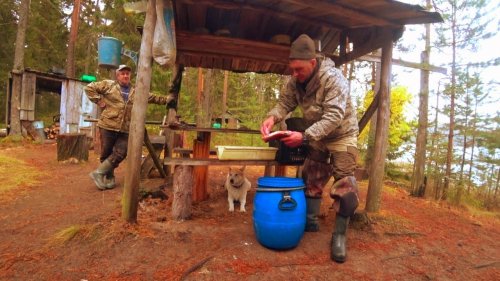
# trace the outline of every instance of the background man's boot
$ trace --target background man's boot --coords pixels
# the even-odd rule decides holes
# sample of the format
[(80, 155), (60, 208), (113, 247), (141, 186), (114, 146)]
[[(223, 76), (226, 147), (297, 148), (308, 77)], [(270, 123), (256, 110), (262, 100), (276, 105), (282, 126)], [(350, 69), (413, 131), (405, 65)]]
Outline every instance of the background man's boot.
[(109, 171), (113, 169), (113, 166), (109, 160), (106, 160), (101, 163), (97, 169), (89, 174), (89, 175), (94, 181), (98, 189), (103, 190), (105, 190), (107, 186), (105, 182), (105, 177), (109, 172)]
[(335, 224), (335, 229), (332, 236), (331, 247), (331, 259), (336, 262), (341, 263), (345, 262), (346, 258), (346, 233), (349, 221), (349, 217), (344, 217), (337, 213)]
[(114, 169), (111, 169), (106, 175), (107, 182), (106, 185), (106, 189), (112, 189), (116, 187), (116, 185), (114, 173)]
[(306, 197), (306, 205), (307, 209), (306, 220), (306, 224), (305, 231), (308, 232), (318, 232), (319, 230), (319, 223), (318, 216), (320, 211), (321, 199), (322, 198), (312, 198)]

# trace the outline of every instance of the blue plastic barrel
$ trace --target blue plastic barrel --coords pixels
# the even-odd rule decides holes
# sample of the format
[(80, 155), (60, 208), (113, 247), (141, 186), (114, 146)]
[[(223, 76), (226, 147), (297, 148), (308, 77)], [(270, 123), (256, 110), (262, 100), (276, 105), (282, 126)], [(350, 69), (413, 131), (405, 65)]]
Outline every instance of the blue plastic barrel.
[(116, 38), (110, 37), (100, 37), (98, 40), (98, 60), (99, 66), (107, 68), (117, 68), (121, 63), (121, 56), (122, 42)]
[(257, 183), (258, 185), (256, 194), (254, 198), (253, 221), (254, 230), (258, 241), (264, 246), (271, 249), (284, 250), (296, 247), (299, 243), (304, 233), (306, 218), (306, 205), (304, 191), (305, 186), (303, 180), (299, 178), (277, 177), (260, 177)]

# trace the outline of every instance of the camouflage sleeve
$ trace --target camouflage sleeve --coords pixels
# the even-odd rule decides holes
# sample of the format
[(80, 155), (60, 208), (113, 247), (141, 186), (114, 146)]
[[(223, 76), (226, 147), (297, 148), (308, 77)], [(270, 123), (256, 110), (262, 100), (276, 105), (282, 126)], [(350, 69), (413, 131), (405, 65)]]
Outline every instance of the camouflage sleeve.
[(107, 94), (109, 89), (111, 88), (112, 84), (113, 81), (110, 82), (109, 80), (104, 80), (97, 82), (93, 82), (84, 87), (84, 90), (86, 94), (91, 102), (96, 103), (101, 99), (101, 96), (103, 96)]
[(173, 95), (171, 94), (170, 94), (167, 96), (163, 96), (157, 95), (150, 93), (148, 97), (148, 103), (152, 103), (156, 104), (165, 105), (167, 104), (174, 99)]
[(268, 112), (267, 117), (274, 116), (276, 124), (280, 122), (285, 118), (288, 113), (293, 111), (297, 107), (298, 103), (296, 96), (296, 91), (294, 83), (291, 80), (287, 85), (286, 90), (280, 94), (278, 101), (274, 108)]
[(349, 87), (346, 79), (337, 73), (335, 73), (326, 81), (324, 90), (325, 92), (325, 98), (322, 105), (323, 109), (323, 114), (320, 120), (311, 125), (305, 132), (305, 133), (310, 139), (318, 141), (326, 137), (339, 126), (345, 115), (347, 104), (347, 100), (349, 96)]

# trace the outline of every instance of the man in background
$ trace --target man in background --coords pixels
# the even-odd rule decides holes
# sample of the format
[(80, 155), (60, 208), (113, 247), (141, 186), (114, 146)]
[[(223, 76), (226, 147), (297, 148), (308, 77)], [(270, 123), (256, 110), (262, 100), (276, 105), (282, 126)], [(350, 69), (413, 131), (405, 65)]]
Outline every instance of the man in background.
[[(125, 158), (127, 154), (129, 130), (132, 108), (135, 96), (135, 90), (131, 83), (131, 68), (126, 65), (120, 65), (116, 71), (116, 80), (105, 80), (88, 84), (85, 88), (85, 92), (90, 100), (102, 109), (97, 125), (100, 131), (102, 150), (100, 156), (100, 164), (97, 169), (90, 173), (90, 176), (94, 181), (99, 190), (113, 189), (116, 185), (114, 171)], [(171, 98), (149, 94), (148, 103), (163, 104), (170, 102)]]

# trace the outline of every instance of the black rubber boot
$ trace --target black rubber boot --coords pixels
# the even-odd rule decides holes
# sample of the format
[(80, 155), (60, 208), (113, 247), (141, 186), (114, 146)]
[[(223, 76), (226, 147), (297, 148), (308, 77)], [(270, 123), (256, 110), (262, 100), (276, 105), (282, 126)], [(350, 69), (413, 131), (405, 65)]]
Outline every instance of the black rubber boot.
[(306, 197), (306, 208), (307, 206), (306, 222), (305, 231), (308, 232), (318, 232), (319, 230), (319, 223), (318, 216), (320, 211), (321, 199), (322, 198), (312, 198)]
[(336, 262), (341, 263), (345, 262), (346, 258), (346, 233), (349, 221), (349, 217), (344, 217), (337, 213), (335, 224), (335, 229), (332, 236), (331, 245), (331, 259)]
[(103, 190), (107, 189), (107, 185), (105, 182), (105, 177), (113, 168), (113, 166), (109, 160), (106, 160), (101, 163), (97, 169), (89, 174), (89, 175), (94, 181), (98, 189)]
[(116, 185), (114, 173), (114, 169), (113, 167), (106, 175), (107, 182), (106, 185), (106, 189), (112, 189), (116, 187)]

